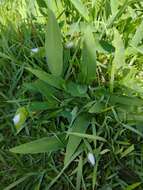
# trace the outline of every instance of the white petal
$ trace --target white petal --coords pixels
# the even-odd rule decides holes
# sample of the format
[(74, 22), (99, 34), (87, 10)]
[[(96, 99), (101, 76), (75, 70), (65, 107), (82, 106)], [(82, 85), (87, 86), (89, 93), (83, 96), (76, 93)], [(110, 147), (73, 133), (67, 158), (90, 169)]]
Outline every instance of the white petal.
[(88, 153), (88, 157), (87, 155), (88, 159), (88, 160), (94, 167), (95, 163), (95, 158), (93, 154), (92, 153)]
[(13, 121), (15, 125), (19, 123), (20, 119), (20, 114), (18, 114), (14, 116)]
[(33, 48), (30, 50), (34, 53), (37, 53), (39, 50), (39, 48)]
[(66, 48), (69, 49), (73, 47), (74, 43), (73, 42), (69, 42), (66, 44)]

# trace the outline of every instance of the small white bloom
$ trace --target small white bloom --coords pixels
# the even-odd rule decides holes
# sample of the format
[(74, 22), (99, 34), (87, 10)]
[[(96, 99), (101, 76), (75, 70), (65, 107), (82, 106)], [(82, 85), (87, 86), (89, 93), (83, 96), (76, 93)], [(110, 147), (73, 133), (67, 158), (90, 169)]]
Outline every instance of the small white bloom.
[(87, 157), (89, 162), (90, 162), (93, 167), (95, 164), (95, 158), (93, 154), (92, 153), (88, 153)]
[(37, 53), (39, 50), (39, 48), (33, 48), (30, 50), (34, 53)]
[(20, 114), (18, 114), (14, 116), (13, 121), (16, 126), (19, 122), (20, 120)]
[(68, 49), (72, 48), (74, 45), (74, 43), (73, 42), (70, 42), (66, 43), (65, 47)]

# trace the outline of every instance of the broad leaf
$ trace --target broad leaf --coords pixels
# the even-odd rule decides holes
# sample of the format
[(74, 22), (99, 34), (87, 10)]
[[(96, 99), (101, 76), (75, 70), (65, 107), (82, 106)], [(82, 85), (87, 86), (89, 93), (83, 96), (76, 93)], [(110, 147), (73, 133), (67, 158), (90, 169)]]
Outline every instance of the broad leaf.
[(95, 81), (96, 75), (96, 46), (94, 37), (92, 31), (90, 27), (89, 26), (86, 30), (84, 37), (83, 48), (82, 54), (81, 71), (81, 81), (85, 82), (86, 83), (91, 83), (94, 79)]
[(53, 10), (48, 9), (48, 23), (46, 35), (46, 40), (45, 44), (47, 60), (48, 64), (50, 70), (53, 75), (58, 76), (62, 75), (63, 67), (63, 49), (61, 35), (59, 27), (54, 14), (52, 11)]
[(17, 146), (9, 150), (12, 152), (15, 153), (25, 154), (29, 154), (42, 153), (55, 151), (57, 150), (65, 147), (64, 141), (65, 137), (65, 134), (60, 134), (60, 135), (48, 137), (40, 138), (42, 139), (37, 140), (27, 143)]
[[(72, 156), (74, 154), (82, 139), (82, 137), (77, 136), (69, 135), (69, 138), (68, 143), (66, 149), (65, 159), (64, 164), (66, 165), (68, 163)], [(86, 115), (81, 115), (78, 117), (77, 118), (73, 124), (72, 129), (71, 127), (72, 132), (81, 133), (85, 133), (86, 130), (89, 124), (89, 120)]]

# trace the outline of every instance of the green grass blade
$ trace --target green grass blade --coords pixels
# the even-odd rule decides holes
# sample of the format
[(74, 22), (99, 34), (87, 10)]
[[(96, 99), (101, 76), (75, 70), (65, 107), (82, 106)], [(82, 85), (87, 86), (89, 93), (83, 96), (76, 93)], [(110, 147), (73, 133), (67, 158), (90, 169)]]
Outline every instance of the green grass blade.
[(110, 91), (113, 92), (114, 84), (115, 72), (116, 74), (117, 69), (118, 69), (124, 66), (125, 64), (125, 53), (123, 41), (120, 34), (119, 33), (117, 29), (115, 29), (114, 32), (114, 39), (113, 44), (115, 48), (115, 52), (114, 59), (112, 63), (111, 73), (110, 86)]
[(10, 190), (14, 188), (21, 183), (31, 176), (35, 174), (27, 174), (27, 175), (15, 181), (5, 188), (2, 190)]
[[(65, 157), (64, 164), (66, 165), (71, 158), (73, 154), (74, 154), (82, 139), (82, 137), (81, 137), (70, 135), (69, 137), (68, 144), (67, 144)], [(86, 115), (80, 115), (75, 121), (73, 124), (72, 128), (72, 132), (86, 133), (85, 132), (89, 124), (89, 121)]]
[(125, 124), (122, 124), (123, 127), (129, 130), (143, 138), (143, 133), (142, 133), (133, 127), (130, 126)]
[(116, 67), (117, 69), (124, 66), (125, 62), (125, 53), (124, 44), (120, 34), (116, 28), (114, 31), (114, 39), (113, 44), (115, 48), (115, 51), (114, 62), (116, 65)]
[(20, 145), (10, 149), (10, 151), (14, 153), (27, 154), (29, 153), (30, 154), (43, 153), (48, 152), (55, 151), (59, 149), (64, 148), (64, 146), (65, 146), (63, 142), (64, 142), (65, 134), (60, 134), (60, 135), (49, 137), (45, 137), (31, 142)]
[(80, 156), (80, 157), (77, 169), (77, 173), (76, 186), (76, 190), (80, 190), (81, 183), (82, 177), (82, 173), (83, 163), (82, 156)]
[(48, 9), (48, 20), (46, 36), (45, 43), (46, 53), (48, 65), (50, 70), (53, 75), (58, 76), (62, 75), (63, 69), (63, 50), (61, 34), (59, 27), (54, 14), (52, 11), (53, 10)]
[(131, 45), (137, 47), (143, 38), (143, 20), (137, 29), (134, 36), (133, 37), (131, 41)]
[(68, 132), (69, 135), (71, 135), (79, 137), (86, 138), (92, 140), (96, 140), (106, 142), (106, 139), (102, 137), (98, 136), (85, 134), (74, 132)]
[(140, 186), (141, 182), (136, 182), (138, 183), (135, 183), (131, 185), (130, 185), (123, 190), (133, 190)]
[(89, 14), (88, 10), (81, 1), (82, 0), (70, 0), (71, 2), (81, 15), (88, 21), (89, 19)]
[(133, 151), (134, 151), (134, 145), (129, 146), (121, 155), (121, 159), (122, 158), (128, 155), (129, 154)]

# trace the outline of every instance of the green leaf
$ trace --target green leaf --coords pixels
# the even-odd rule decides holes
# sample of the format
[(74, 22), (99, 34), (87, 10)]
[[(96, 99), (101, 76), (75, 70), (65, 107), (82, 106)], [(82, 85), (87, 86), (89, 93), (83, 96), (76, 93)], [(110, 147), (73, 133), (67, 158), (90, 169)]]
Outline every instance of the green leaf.
[(120, 18), (126, 9), (128, 5), (130, 2), (130, 0), (125, 0), (122, 2), (124, 2), (116, 14), (114, 14), (110, 17), (109, 17), (107, 25), (107, 28), (113, 27), (112, 26), (116, 20)]
[(57, 76), (54, 76), (44, 71), (36, 69), (29, 68), (25, 68), (32, 73), (41, 80), (54, 87), (58, 89), (62, 89), (65, 84), (64, 80), (61, 78)]
[(87, 94), (87, 87), (88, 86), (84, 85), (77, 84), (73, 82), (68, 82), (66, 86), (67, 90), (67, 92), (71, 94), (72, 96), (77, 97), (86, 97), (87, 96), (86, 92)]
[(110, 86), (110, 91), (113, 92), (114, 84), (114, 80), (116, 72), (117, 74), (117, 69), (121, 69), (119, 68), (124, 67), (125, 63), (125, 51), (123, 41), (117, 29), (114, 29), (114, 39), (113, 44), (115, 48), (115, 52), (114, 59), (112, 63), (111, 71)]
[(84, 36), (83, 49), (82, 54), (81, 71), (81, 81), (83, 81), (85, 83), (90, 84), (94, 79), (95, 81), (96, 75), (96, 46), (94, 37), (92, 31), (90, 27), (88, 27), (85, 32)]
[(55, 97), (57, 93), (57, 89), (54, 88), (45, 82), (42, 81), (38, 79), (37, 80), (31, 83), (25, 83), (24, 86), (26, 91), (28, 90), (33, 92), (36, 93), (37, 93), (37, 92), (42, 94), (44, 99), (46, 99), (46, 101), (47, 101), (49, 105), (53, 105), (53, 106), (57, 104), (57, 102), (55, 98)]
[(91, 113), (100, 113), (104, 111), (105, 107), (102, 103), (98, 102), (94, 104), (93, 104), (89, 110), (88, 112)]
[(114, 31), (114, 39), (113, 44), (115, 48), (114, 63), (115, 64), (117, 69), (119, 69), (119, 68), (124, 66), (125, 62), (125, 53), (124, 44), (120, 34), (116, 28)]
[(15, 153), (26, 154), (30, 154), (43, 153), (48, 152), (57, 151), (57, 150), (65, 147), (64, 141), (65, 137), (65, 134), (60, 134), (60, 135), (48, 137), (45, 137), (31, 142), (20, 145), (10, 149), (11, 152)]
[(126, 187), (124, 190), (133, 190), (137, 188), (139, 185), (140, 187), (141, 182), (137, 182), (133, 184)]
[(62, 40), (60, 30), (54, 14), (52, 11), (53, 10), (48, 9), (48, 23), (46, 35), (46, 39), (45, 43), (46, 53), (48, 65), (50, 70), (53, 75), (58, 76), (62, 75), (63, 69), (63, 51)]
[(51, 106), (47, 103), (49, 102), (42, 102), (38, 101), (40, 102), (36, 101), (38, 102), (33, 102), (29, 103), (27, 107), (28, 111), (33, 112), (37, 111), (41, 111), (49, 109), (52, 109), (54, 107), (52, 106)]
[(136, 97), (130, 97), (123, 95), (111, 95), (109, 101), (112, 105), (117, 104), (121, 104), (131, 106), (143, 106), (143, 100)]
[(131, 45), (137, 47), (143, 38), (143, 20), (137, 29), (134, 36), (133, 37), (131, 41)]
[(81, 1), (82, 0), (70, 0), (71, 2), (82, 16), (88, 21), (89, 19), (89, 14), (88, 10)]
[(133, 151), (134, 151), (134, 145), (132, 145), (126, 149), (121, 155), (121, 159), (122, 158), (128, 155), (129, 154)]
[[(68, 143), (66, 149), (65, 159), (64, 164), (66, 165), (68, 163), (72, 156), (74, 154), (82, 139), (82, 137), (75, 136), (71, 135), (69, 135), (69, 138)], [(89, 124), (89, 120), (86, 115), (83, 114), (78, 117), (77, 118), (73, 124), (72, 129), (71, 127), (72, 132), (82, 133), (86, 133), (85, 132)]]
[(42, 8), (47, 8), (47, 6), (45, 0), (36, 0), (39, 7)]
[(74, 132), (68, 132), (69, 135), (73, 135), (78, 137), (87, 138), (91, 140), (96, 140), (106, 142), (106, 139), (102, 137), (93, 135), (86, 134)]
[(122, 126), (127, 129), (138, 135), (143, 138), (143, 133), (142, 133), (133, 127), (130, 126), (122, 123)]

